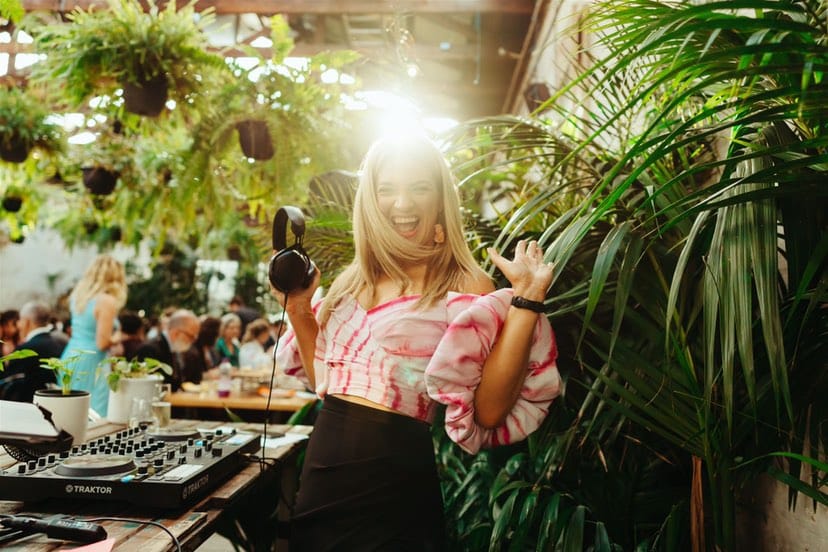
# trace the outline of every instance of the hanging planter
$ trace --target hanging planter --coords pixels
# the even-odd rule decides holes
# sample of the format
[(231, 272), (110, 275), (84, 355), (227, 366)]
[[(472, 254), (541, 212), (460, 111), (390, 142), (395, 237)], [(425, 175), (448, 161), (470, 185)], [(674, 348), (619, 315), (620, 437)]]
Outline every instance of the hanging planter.
[(266, 122), (262, 120), (247, 119), (236, 123), (235, 127), (238, 132), (240, 145), (246, 157), (258, 160), (267, 160), (272, 158), (274, 154), (274, 150), (268, 127)]
[(7, 162), (18, 163), (24, 162), (33, 148), (37, 148), (47, 154), (59, 151), (63, 148), (62, 129), (49, 121), (51, 112), (43, 98), (36, 91), (23, 87), (8, 87), (0, 86), (0, 159)]
[(27, 158), (31, 148), (25, 141), (18, 137), (14, 137), (7, 145), (0, 142), (0, 157), (5, 161), (15, 163), (23, 163)]
[(122, 83), (123, 87), (123, 94), (125, 109), (129, 112), (144, 116), (155, 117), (159, 115), (163, 110), (168, 98), (168, 89), (169, 85), (166, 75), (162, 73), (142, 82), (134, 83), (126, 81)]
[(23, 198), (19, 196), (5, 196), (2, 201), (2, 206), (5, 211), (12, 213), (18, 212), (22, 206)]
[(111, 171), (102, 167), (86, 167), (82, 168), (83, 180), (85, 186), (92, 194), (101, 195), (108, 195), (114, 191), (119, 176), (118, 172)]

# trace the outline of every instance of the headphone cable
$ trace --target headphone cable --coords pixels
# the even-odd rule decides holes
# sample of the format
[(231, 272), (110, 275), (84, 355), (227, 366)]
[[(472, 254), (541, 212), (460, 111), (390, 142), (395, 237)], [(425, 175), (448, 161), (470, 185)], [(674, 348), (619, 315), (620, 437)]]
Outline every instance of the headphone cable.
[(263, 425), (263, 442), (261, 448), (261, 454), (259, 458), (260, 471), (264, 471), (267, 468), (266, 459), (267, 428), (271, 402), (273, 385), (274, 383), (276, 368), (276, 356), (280, 340), (282, 335), (281, 330), (284, 326), (288, 297), (285, 293), (285, 301), (279, 322), (279, 333), (276, 337), (273, 348), (272, 359), (272, 365)]

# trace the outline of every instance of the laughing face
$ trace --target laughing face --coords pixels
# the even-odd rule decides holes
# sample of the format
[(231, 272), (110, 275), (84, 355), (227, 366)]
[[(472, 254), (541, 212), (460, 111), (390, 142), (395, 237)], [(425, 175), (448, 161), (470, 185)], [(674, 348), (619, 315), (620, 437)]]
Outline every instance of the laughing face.
[(382, 164), (376, 174), (376, 193), (377, 203), (381, 212), (399, 235), (408, 240), (424, 245), (434, 244), (434, 228), (442, 208), (438, 186), (433, 171), (418, 164), (404, 160), (396, 159)]

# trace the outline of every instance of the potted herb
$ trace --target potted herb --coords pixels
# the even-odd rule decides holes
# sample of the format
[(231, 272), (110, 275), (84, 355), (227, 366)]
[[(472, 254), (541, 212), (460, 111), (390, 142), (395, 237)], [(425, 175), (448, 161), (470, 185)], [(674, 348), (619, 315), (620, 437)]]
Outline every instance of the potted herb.
[(30, 30), (34, 37), (38, 51), (48, 56), (33, 67), (33, 79), (58, 84), (72, 103), (81, 104), (95, 93), (112, 94), (122, 87), (126, 111), (153, 117), (161, 113), (169, 95), (179, 101), (177, 105), (187, 105), (186, 97), (202, 85), (204, 70), (209, 67), (221, 67), (224, 63), (220, 56), (208, 52), (204, 28), (214, 20), (212, 10), (205, 10), (196, 14), (194, 1), (178, 10), (175, 2), (168, 2), (162, 10), (150, 0), (148, 11), (144, 11), (142, 2), (127, 0), (108, 0), (107, 9), (75, 10), (68, 14), (69, 24), (34, 25)]
[(131, 406), (134, 399), (142, 399), (150, 403), (158, 396), (158, 386), (164, 381), (161, 373), (171, 375), (173, 371), (172, 367), (165, 363), (149, 358), (142, 360), (133, 359), (129, 360), (123, 357), (113, 357), (102, 360), (102, 366), (108, 366), (109, 372), (107, 379), (110, 390), (107, 417), (111, 422), (120, 423), (125, 423), (129, 420)]
[(65, 430), (73, 436), (73, 444), (79, 444), (85, 440), (90, 402), (90, 392), (82, 390), (71, 389), (72, 380), (78, 361), (87, 352), (83, 352), (62, 360), (57, 358), (42, 358), (40, 363), (42, 368), (54, 371), (58, 385), (58, 389), (43, 389), (35, 391), (33, 402), (51, 412), (53, 421), (57, 427)]
[(5, 161), (15, 163), (21, 163), (26, 160), (32, 148), (38, 148), (48, 152), (59, 151), (62, 147), (62, 128), (47, 121), (51, 113), (42, 98), (35, 97), (33, 91), (19, 88), (0, 88), (0, 158)]

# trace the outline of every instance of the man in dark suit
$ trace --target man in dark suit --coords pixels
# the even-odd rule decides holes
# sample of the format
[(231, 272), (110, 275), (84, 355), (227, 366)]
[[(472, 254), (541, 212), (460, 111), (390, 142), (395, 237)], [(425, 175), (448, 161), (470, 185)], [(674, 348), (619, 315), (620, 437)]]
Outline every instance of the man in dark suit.
[(0, 374), (0, 399), (28, 402), (32, 402), (35, 390), (44, 389), (51, 383), (56, 383), (54, 371), (41, 368), (40, 360), (46, 358), (59, 358), (68, 342), (54, 332), (50, 323), (51, 315), (49, 308), (41, 303), (31, 302), (22, 305), (18, 322), (18, 329), (24, 340), (15, 350), (30, 349), (38, 355), (9, 361), (5, 371)]
[(172, 375), (165, 375), (165, 382), (171, 384), (173, 391), (177, 391), (183, 381), (184, 361), (184, 353), (191, 347), (197, 337), (200, 325), (199, 321), (193, 312), (185, 309), (181, 309), (174, 312), (168, 320), (166, 329), (158, 336), (143, 342), (136, 352), (136, 359), (141, 360), (151, 358), (169, 364), (173, 369)]

